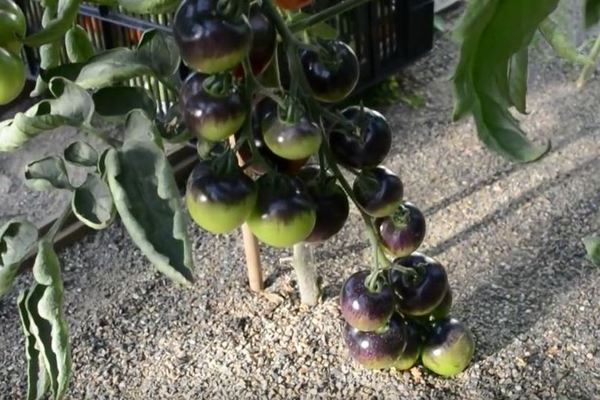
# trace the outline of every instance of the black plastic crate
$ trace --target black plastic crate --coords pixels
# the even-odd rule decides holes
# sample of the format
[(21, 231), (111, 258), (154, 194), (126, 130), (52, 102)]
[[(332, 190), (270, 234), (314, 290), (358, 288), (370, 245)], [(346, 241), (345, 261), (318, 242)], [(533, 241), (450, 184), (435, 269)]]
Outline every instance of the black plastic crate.
[[(341, 38), (353, 47), (359, 59), (361, 74), (358, 90), (371, 86), (386, 78), (431, 49), (433, 40), (433, 0), (375, 0), (334, 18), (330, 22), (339, 28)], [(80, 9), (79, 22), (88, 32), (96, 49), (101, 50), (122, 46), (135, 46), (144, 30), (154, 28), (170, 33), (170, 26), (173, 19), (173, 14), (165, 15), (147, 16), (125, 12), (119, 8), (112, 9), (84, 3)], [(156, 80), (148, 77), (132, 80), (130, 84), (148, 88), (159, 104), (159, 111), (164, 112), (173, 98)], [(42, 9), (37, 1), (19, 0), (19, 4), (24, 8), (30, 32), (37, 30), (41, 27)], [(27, 49), (26, 54), (31, 74), (35, 76), (39, 63), (39, 54), (37, 50)], [(337, 3), (337, 0), (316, 0), (311, 10), (317, 11)]]

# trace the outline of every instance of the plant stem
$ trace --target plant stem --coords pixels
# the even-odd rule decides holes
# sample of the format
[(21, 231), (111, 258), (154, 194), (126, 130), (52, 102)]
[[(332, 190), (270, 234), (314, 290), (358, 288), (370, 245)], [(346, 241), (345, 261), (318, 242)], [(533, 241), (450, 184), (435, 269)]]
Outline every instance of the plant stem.
[(596, 62), (600, 54), (600, 34), (599, 34), (592, 48), (588, 57), (590, 59), (590, 63), (586, 64), (582, 70), (580, 75), (576, 83), (577, 88), (581, 89), (589, 79), (596, 67)]
[(323, 22), (343, 13), (369, 2), (370, 0), (346, 0), (312, 15), (306, 18), (289, 25), (289, 30), (294, 33), (299, 32), (319, 23)]
[(320, 292), (317, 281), (317, 275), (316, 266), (314, 262), (314, 257), (312, 245), (301, 242), (301, 243), (295, 244), (293, 248), (293, 267), (296, 274), (301, 300), (302, 303), (310, 306), (315, 306), (318, 302)]

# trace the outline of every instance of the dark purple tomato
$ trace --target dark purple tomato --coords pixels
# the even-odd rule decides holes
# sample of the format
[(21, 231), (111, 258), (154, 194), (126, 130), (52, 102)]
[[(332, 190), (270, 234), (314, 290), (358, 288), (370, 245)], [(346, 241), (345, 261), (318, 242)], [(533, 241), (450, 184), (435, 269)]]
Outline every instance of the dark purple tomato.
[(275, 177), (268, 175), (264, 175), (257, 180), (258, 190), (258, 195), (256, 203), (247, 221), (249, 227), (253, 234), (264, 243), (276, 247), (288, 247), (305, 240), (312, 231), (316, 221), (316, 214), (313, 203), (305, 192), (289, 178), (282, 175)]
[[(249, 57), (252, 71), (255, 76), (259, 75), (264, 72), (271, 61), (275, 52), (277, 35), (275, 28), (268, 18), (262, 12), (258, 3), (253, 3), (250, 8), (248, 17), (252, 32), (252, 42)], [(243, 67), (239, 65), (234, 70), (235, 77), (242, 78), (244, 75)]]
[(409, 255), (419, 248), (425, 236), (426, 228), (425, 218), (419, 209), (411, 203), (405, 201), (390, 215), (386, 217), (376, 219), (375, 224), (379, 234), (381, 243), (387, 252), (396, 257), (405, 257)]
[(346, 345), (352, 358), (367, 369), (380, 369), (392, 367), (397, 361), (402, 354), (406, 346), (406, 327), (401, 320), (392, 319), (378, 331), (365, 332), (353, 327), (349, 324), (345, 324), (344, 331), (344, 337)]
[(449, 287), (444, 297), (441, 302), (432, 312), (429, 318), (435, 320), (440, 320), (445, 318), (449, 316), (451, 310), (453, 299), (452, 291), (450, 287)]
[(434, 323), (434, 324), (429, 334), (422, 353), (422, 363), (428, 369), (439, 375), (446, 377), (451, 377), (456, 375), (466, 369), (470, 362), (474, 353), (475, 345), (474, 337), (468, 327), (455, 319), (448, 318)]
[[(418, 360), (421, 352), (422, 346), (421, 330), (416, 324), (410, 321), (405, 321), (406, 336), (406, 345), (404, 350), (402, 353), (394, 363), (393, 367), (399, 370), (407, 370), (414, 366)], [(397, 318), (395, 315), (393, 318)]]
[(221, 14), (217, 0), (184, 0), (179, 7), (174, 18), (173, 33), (182, 58), (188, 67), (201, 73), (213, 74), (225, 71), (233, 68), (240, 63), (249, 52), (252, 39), (252, 33), (249, 23), (242, 17), (231, 17)]
[(393, 288), (399, 296), (398, 308), (404, 315), (411, 316), (424, 316), (433, 312), (442, 301), (449, 289), (449, 285), (446, 272), (443, 266), (435, 260), (420, 253), (415, 252), (409, 256), (395, 260), (394, 263), (414, 270), (415, 274), (411, 275), (394, 270), (390, 270), (390, 281)]
[[(254, 140), (254, 145), (262, 157), (262, 159), (266, 162), (274, 169), (279, 172), (290, 175), (295, 175), (307, 162), (308, 158), (297, 160), (291, 160), (280, 157), (273, 153), (265, 144), (262, 131), (262, 121), (272, 113), (275, 113), (277, 109), (276, 104), (272, 100), (265, 98), (256, 105), (252, 117), (252, 132)], [(246, 142), (239, 148), (239, 155), (245, 163), (249, 162), (252, 158), (251, 148)], [(268, 168), (255, 158), (249, 168), (253, 172), (259, 174), (263, 174), (267, 172)], [(240, 137), (238, 132), (236, 138)]]
[(318, 125), (304, 117), (295, 122), (288, 122), (281, 120), (277, 112), (273, 112), (264, 119), (262, 125), (263, 139), (268, 148), (276, 155), (285, 159), (292, 160), (302, 160), (308, 158), (319, 150), (322, 139), (321, 131)]
[(233, 89), (225, 93), (212, 93), (206, 89), (204, 83), (209, 76), (198, 73), (193, 73), (184, 82), (180, 95), (180, 103), (184, 119), (189, 130), (197, 136), (213, 142), (223, 140), (237, 132), (242, 126), (246, 118), (246, 108), (241, 95), (237, 90)]
[(390, 128), (384, 116), (377, 111), (364, 107), (352, 106), (342, 111), (342, 115), (355, 125), (354, 131), (348, 131), (338, 127), (331, 130), (329, 137), (329, 141), (331, 149), (338, 162), (345, 166), (358, 169), (369, 168), (373, 168), (380, 164), (385, 158), (389, 152), (391, 147), (391, 133)]
[(323, 179), (319, 177), (320, 171), (320, 167), (313, 165), (303, 167), (299, 172), (298, 176), (304, 183), (308, 194), (315, 205), (316, 209), (316, 222), (312, 232), (304, 241), (313, 243), (325, 241), (339, 232), (345, 224), (349, 214), (349, 203), (346, 194), (342, 188), (335, 183), (335, 179), (330, 177)]
[(376, 168), (362, 171), (355, 180), (353, 186), (353, 191), (357, 201), (364, 211), (373, 217), (384, 217), (393, 213), (398, 207), (402, 201), (403, 191), (403, 184), (399, 177), (388, 169), (380, 166)]
[(353, 327), (363, 331), (374, 331), (384, 327), (389, 320), (395, 309), (396, 303), (395, 296), (392, 288), (384, 284), (380, 285), (379, 290), (371, 291), (366, 285), (365, 281), (371, 271), (359, 271), (350, 276), (343, 284), (340, 296), (340, 307), (343, 318)]
[(196, 165), (188, 179), (186, 193), (186, 205), (193, 220), (202, 228), (213, 233), (227, 233), (243, 224), (253, 208), (257, 194), (254, 182), (237, 167), (220, 170), (209, 160), (203, 160)]
[(323, 44), (321, 53), (311, 49), (305, 49), (301, 51), (300, 58), (307, 81), (312, 91), (313, 97), (320, 101), (330, 103), (339, 102), (348, 96), (353, 90), (358, 82), (359, 74), (359, 66), (357, 57), (351, 47), (341, 41), (336, 40)]

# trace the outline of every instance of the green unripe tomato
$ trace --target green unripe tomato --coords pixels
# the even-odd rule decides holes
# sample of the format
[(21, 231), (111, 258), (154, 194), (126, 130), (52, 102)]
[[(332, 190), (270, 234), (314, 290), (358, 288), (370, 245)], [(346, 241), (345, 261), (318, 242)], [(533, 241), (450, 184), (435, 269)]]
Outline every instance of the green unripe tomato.
[(26, 77), (25, 65), (18, 56), (1, 47), (0, 50), (0, 105), (8, 104), (18, 96), (24, 88)]
[(18, 38), (26, 36), (26, 22), (24, 14), (17, 4), (11, 0), (0, 0), (0, 47), (3, 47), (16, 55), (21, 51), (22, 44)]
[(439, 375), (446, 377), (451, 377), (456, 375), (463, 371), (469, 364), (474, 353), (475, 344), (473, 336), (467, 326), (454, 319), (447, 318), (434, 324), (423, 350), (422, 355), (422, 363), (428, 369)]

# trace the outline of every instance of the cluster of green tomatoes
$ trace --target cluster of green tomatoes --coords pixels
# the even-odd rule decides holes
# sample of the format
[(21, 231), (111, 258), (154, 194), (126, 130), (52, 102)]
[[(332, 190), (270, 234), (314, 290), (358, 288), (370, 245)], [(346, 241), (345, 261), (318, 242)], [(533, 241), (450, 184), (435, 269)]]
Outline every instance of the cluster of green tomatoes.
[(21, 92), (25, 84), (26, 76), (25, 64), (21, 58), (22, 40), (26, 33), (26, 20), (22, 11), (14, 1), (10, 0), (0, 0), (0, 105), (4, 105), (9, 103), (15, 99)]
[[(358, 81), (359, 63), (351, 48), (340, 40), (328, 40), (287, 49), (290, 80), (285, 90), (277, 88), (278, 95), (245, 92), (247, 80), (255, 82), (273, 60), (278, 44), (279, 27), (260, 5), (231, 0), (185, 0), (175, 15), (173, 31), (184, 62), (192, 71), (183, 84), (180, 96), (181, 111), (188, 129), (204, 142), (221, 143), (220, 150), (201, 160), (189, 176), (185, 201), (193, 220), (203, 229), (217, 234), (229, 232), (246, 223), (257, 238), (270, 246), (287, 247), (302, 242), (323, 242), (339, 232), (348, 218), (350, 196), (376, 237), (377, 253), (388, 263), (382, 267), (377, 259), (374, 271), (358, 271), (344, 283), (339, 301), (345, 322), (344, 337), (352, 357), (368, 368), (410, 368), (420, 357), (425, 366), (440, 375), (453, 376), (469, 364), (474, 348), (473, 337), (466, 326), (448, 317), (452, 301), (452, 296), (445, 270), (439, 262), (416, 252), (425, 235), (425, 218), (419, 209), (403, 199), (403, 185), (399, 176), (381, 165), (391, 149), (391, 131), (386, 119), (378, 112), (362, 106), (350, 106), (336, 113), (318, 105), (340, 102), (352, 92)], [(356, 176), (351, 187), (340, 173), (339, 164)], [(303, 3), (277, 2), (282, 9), (301, 7)], [(397, 258), (391, 264), (384, 253)], [(319, 163), (308, 162), (318, 157)]]

